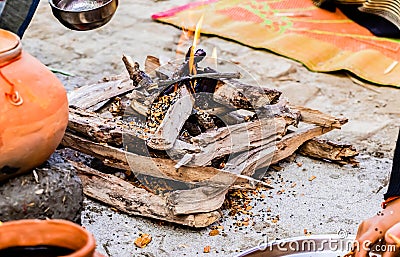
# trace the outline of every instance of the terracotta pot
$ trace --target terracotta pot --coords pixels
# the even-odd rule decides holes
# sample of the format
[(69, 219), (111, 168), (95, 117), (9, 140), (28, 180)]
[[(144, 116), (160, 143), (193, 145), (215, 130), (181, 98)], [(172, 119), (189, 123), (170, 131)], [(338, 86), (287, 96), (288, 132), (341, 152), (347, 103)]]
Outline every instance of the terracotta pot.
[(5, 30), (0, 30), (0, 182), (8, 178), (28, 171), (44, 162), (54, 151), (63, 137), (68, 121), (68, 105), (66, 92), (62, 84), (52, 72), (36, 59), (23, 50), (18, 36)]
[(105, 257), (102, 255), (94, 251), (96, 246), (94, 237), (87, 231), (74, 223), (63, 220), (20, 220), (16, 221), (6, 222), (0, 225), (0, 250), (12, 247), (31, 247), (43, 245), (60, 247), (74, 250), (74, 252), (62, 257)]

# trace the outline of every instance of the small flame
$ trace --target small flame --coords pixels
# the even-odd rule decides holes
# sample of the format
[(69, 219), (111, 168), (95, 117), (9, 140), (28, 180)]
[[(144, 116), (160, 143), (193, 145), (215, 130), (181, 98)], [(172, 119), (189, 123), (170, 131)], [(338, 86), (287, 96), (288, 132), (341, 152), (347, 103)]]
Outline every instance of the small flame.
[(212, 51), (211, 57), (210, 58), (206, 58), (205, 60), (208, 66), (213, 69), (216, 70), (218, 69), (218, 64), (217, 53), (217, 49), (215, 46)]
[(213, 61), (213, 65), (216, 70), (217, 68), (218, 63), (217, 54), (217, 49), (215, 46), (212, 51), (211, 60)]
[(204, 15), (202, 15), (199, 20), (196, 26), (193, 42), (193, 48), (196, 48), (200, 37), (200, 32), (204, 17)]
[(212, 53), (211, 58), (216, 59), (217, 59), (217, 50), (215, 46), (212, 51)]
[(189, 66), (189, 73), (193, 75), (195, 75), (197, 72), (194, 66), (194, 58), (195, 50), (197, 46), (200, 36), (200, 32), (204, 17), (204, 15), (202, 15), (197, 23), (193, 40), (193, 43), (190, 51)]

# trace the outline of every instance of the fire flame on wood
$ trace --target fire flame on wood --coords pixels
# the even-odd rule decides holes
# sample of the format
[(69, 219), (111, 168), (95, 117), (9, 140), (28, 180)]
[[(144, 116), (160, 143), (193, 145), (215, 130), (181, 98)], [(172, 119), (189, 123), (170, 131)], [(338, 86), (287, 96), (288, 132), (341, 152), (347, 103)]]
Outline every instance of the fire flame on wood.
[(194, 58), (195, 50), (197, 46), (198, 41), (200, 37), (200, 32), (204, 17), (203, 15), (202, 15), (197, 23), (193, 40), (193, 42), (192, 46), (190, 50), (189, 67), (189, 71), (191, 75), (196, 75), (197, 73), (197, 72), (194, 66)]
[(216, 47), (214, 47), (212, 52), (211, 59), (213, 63), (214, 68), (217, 69), (218, 62), (217, 59), (217, 51)]

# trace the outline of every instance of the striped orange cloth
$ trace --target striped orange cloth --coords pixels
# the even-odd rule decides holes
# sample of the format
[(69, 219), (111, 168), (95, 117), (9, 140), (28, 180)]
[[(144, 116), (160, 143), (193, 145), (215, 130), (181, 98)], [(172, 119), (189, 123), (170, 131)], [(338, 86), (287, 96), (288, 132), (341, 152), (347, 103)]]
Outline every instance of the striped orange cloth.
[(301, 62), (312, 71), (327, 72), (342, 70), (347, 70), (361, 78), (380, 85), (386, 85), (400, 87), (400, 59), (400, 40), (396, 39), (377, 37), (373, 35), (365, 28), (348, 19), (345, 15), (338, 10), (334, 13), (313, 6), (312, 0), (208, 0), (199, 2), (195, 2), (153, 15), (152, 19), (188, 29), (193, 30), (197, 22), (203, 14), (202, 34), (211, 34), (234, 40), (252, 47), (266, 49)]

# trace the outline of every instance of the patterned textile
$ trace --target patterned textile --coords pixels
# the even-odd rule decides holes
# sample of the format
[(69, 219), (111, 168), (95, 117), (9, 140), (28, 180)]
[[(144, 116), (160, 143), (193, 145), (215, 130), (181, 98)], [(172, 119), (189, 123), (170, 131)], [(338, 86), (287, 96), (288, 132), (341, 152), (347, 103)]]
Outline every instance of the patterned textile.
[(364, 79), (377, 84), (395, 86), (400, 87), (400, 63), (400, 39), (376, 37), (368, 30), (348, 18), (339, 10), (333, 13), (315, 6), (312, 0), (207, 0), (199, 2), (195, 2), (153, 15), (152, 19), (193, 30), (200, 17), (204, 16), (202, 33), (216, 35), (234, 40), (253, 47), (266, 49), (301, 62), (311, 70), (322, 72), (329, 72), (341, 70), (347, 70)]

